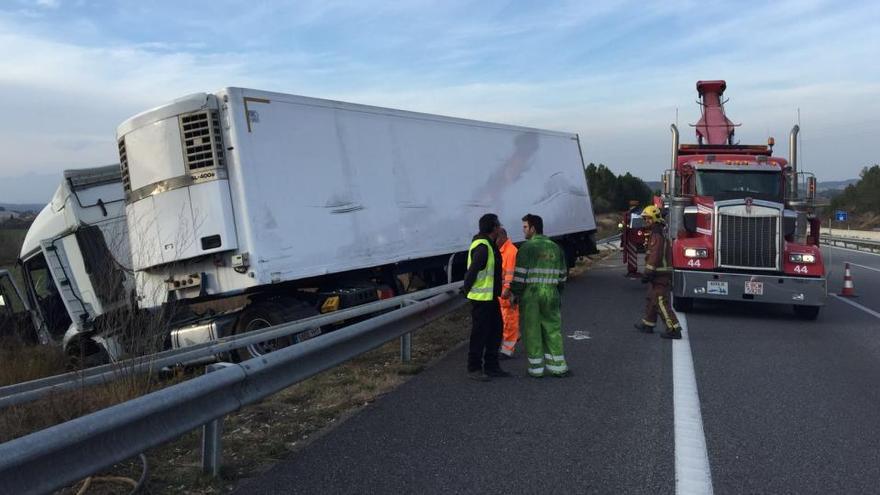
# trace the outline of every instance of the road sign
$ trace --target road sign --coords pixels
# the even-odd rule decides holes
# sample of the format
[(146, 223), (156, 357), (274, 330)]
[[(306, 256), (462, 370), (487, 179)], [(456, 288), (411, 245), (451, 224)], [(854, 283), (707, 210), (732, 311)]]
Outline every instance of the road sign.
[(839, 210), (835, 212), (836, 221), (842, 222), (847, 221), (847, 212), (845, 211)]

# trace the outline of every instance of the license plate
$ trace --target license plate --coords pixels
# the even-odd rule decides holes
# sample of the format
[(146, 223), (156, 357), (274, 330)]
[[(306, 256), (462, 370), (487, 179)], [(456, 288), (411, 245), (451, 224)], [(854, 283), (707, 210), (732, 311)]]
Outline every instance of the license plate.
[(763, 295), (763, 290), (764, 286), (763, 282), (750, 281), (746, 281), (744, 290), (745, 294), (756, 295)]
[(295, 335), (295, 342), (300, 343), (315, 337), (321, 334), (321, 327), (310, 329)]
[(707, 281), (707, 293), (713, 295), (728, 295), (728, 282), (720, 281)]

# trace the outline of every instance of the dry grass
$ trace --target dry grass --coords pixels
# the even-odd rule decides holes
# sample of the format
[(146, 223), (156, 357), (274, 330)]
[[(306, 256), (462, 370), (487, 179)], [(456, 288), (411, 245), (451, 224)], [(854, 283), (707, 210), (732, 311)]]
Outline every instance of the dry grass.
[(54, 375), (65, 371), (65, 357), (59, 348), (39, 345), (25, 345), (15, 338), (0, 339), (0, 386), (4, 386)]
[[(0, 442), (5, 442), (25, 435), (131, 399), (180, 381), (182, 377), (160, 380), (154, 375), (125, 376), (114, 382), (102, 386), (83, 388), (62, 393), (53, 394), (36, 402), (0, 409)], [(0, 342), (0, 386), (23, 382), (66, 372), (66, 359), (60, 348), (53, 346), (34, 345), (29, 346), (10, 339)]]
[(90, 387), (50, 395), (43, 399), (30, 403), (0, 409), (0, 443), (20, 437), (32, 432), (44, 429), (146, 394), (181, 381), (184, 377), (180, 376), (160, 380), (156, 375), (141, 375), (137, 376), (129, 376), (105, 385)]

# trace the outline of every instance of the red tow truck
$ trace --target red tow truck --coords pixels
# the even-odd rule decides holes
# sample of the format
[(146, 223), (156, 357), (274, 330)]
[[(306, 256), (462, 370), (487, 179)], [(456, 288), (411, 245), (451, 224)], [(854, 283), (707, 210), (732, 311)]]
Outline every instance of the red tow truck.
[(815, 214), (814, 200), (816, 185), (815, 175), (797, 170), (797, 138), (800, 127), (794, 126), (790, 132), (789, 160), (773, 156), (774, 139), (769, 137), (767, 145), (741, 145), (734, 138), (736, 125), (726, 117), (722, 97), (727, 86), (724, 80), (696, 82), (703, 116), (695, 126), (697, 144), (679, 144), (679, 130), (672, 124), (672, 166), (664, 173), (662, 202), (668, 216), (668, 232), (673, 252), (674, 307), (680, 311), (690, 311), (696, 299), (708, 299), (785, 304), (791, 304), (796, 315), (810, 320), (817, 317), (827, 295), (825, 270), (819, 245), (820, 221)]

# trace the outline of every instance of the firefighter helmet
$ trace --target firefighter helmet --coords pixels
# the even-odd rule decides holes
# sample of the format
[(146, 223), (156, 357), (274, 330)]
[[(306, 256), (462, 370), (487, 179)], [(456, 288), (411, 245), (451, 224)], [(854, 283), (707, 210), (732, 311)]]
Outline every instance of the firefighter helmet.
[(656, 205), (650, 205), (645, 207), (641, 214), (643, 218), (649, 219), (655, 222), (663, 222), (662, 212)]

